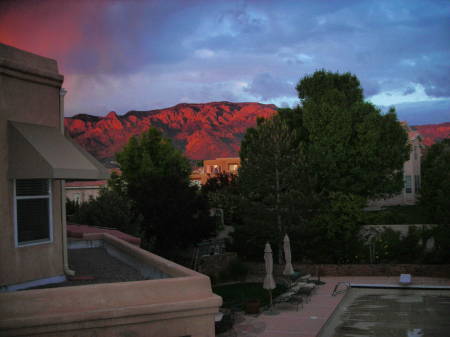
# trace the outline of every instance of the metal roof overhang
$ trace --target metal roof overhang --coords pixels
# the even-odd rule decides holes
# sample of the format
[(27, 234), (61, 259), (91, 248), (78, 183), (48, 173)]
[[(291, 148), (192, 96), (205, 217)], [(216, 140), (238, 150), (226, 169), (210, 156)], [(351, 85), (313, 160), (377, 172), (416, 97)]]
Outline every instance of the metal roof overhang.
[(63, 179), (94, 180), (105, 179), (109, 178), (109, 174), (106, 168), (92, 156), (69, 138), (61, 134), (57, 128), (33, 124), (29, 124), (10, 121), (8, 129), (9, 147), (9, 169), (8, 174), (9, 178), (18, 179)]

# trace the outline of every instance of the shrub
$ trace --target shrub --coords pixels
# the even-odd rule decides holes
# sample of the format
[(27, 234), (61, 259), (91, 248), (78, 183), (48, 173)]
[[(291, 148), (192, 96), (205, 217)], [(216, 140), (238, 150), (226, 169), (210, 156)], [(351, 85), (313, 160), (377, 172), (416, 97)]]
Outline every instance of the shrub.
[(423, 261), (425, 255), (424, 244), (429, 236), (429, 233), (414, 226), (410, 226), (407, 235), (402, 236), (400, 232), (385, 227), (371, 242), (373, 250), (372, 262), (379, 263), (419, 263)]
[(249, 270), (248, 266), (243, 263), (240, 259), (236, 258), (231, 261), (226, 268), (219, 272), (219, 277), (220, 281), (244, 281), (246, 278), (248, 274)]

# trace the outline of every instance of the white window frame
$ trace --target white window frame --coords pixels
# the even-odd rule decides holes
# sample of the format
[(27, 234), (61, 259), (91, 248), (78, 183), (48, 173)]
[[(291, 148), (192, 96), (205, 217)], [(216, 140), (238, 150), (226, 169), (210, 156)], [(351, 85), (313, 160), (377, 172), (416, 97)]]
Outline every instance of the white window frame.
[[(24, 196), (17, 196), (16, 191), (16, 178), (13, 181), (13, 194), (14, 202), (13, 204), (14, 226), (15, 246), (16, 248), (28, 246), (32, 246), (51, 243), (53, 242), (53, 222), (52, 191), (52, 180), (48, 179), (48, 195)], [(17, 210), (17, 201), (26, 199), (48, 199), (49, 201), (48, 205), (49, 219), (49, 238), (37, 240), (21, 242), (18, 241), (18, 233)]]

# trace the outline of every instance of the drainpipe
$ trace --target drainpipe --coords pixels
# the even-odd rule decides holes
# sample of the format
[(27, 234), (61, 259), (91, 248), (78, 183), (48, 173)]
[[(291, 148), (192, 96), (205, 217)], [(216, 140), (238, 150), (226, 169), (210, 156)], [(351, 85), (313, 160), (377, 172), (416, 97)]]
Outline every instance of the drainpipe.
[[(64, 275), (71, 276), (75, 275), (75, 271), (74, 271), (69, 268), (68, 259), (67, 234), (66, 209), (65, 184), (65, 180), (60, 180), (61, 208), (61, 214), (62, 234), (63, 256), (63, 263)], [(59, 102), (60, 112), (60, 130), (63, 136), (65, 132), (64, 125), (64, 97), (68, 91), (62, 87), (60, 90), (60, 98)]]

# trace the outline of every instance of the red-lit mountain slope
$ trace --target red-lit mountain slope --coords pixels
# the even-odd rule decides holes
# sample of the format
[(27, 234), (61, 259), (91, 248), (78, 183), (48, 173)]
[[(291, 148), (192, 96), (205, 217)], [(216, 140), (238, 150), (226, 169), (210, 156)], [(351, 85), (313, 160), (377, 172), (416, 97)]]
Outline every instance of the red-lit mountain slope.
[(450, 122), (445, 122), (447, 123), (422, 125), (412, 126), (412, 129), (419, 132), (425, 145), (429, 146), (433, 144), (438, 140), (448, 138), (450, 138)]
[(114, 159), (115, 153), (121, 150), (131, 136), (140, 134), (151, 126), (158, 128), (167, 136), (171, 138), (175, 145), (182, 149), (187, 157), (193, 159), (212, 159), (217, 157), (238, 156), (241, 140), (247, 128), (255, 126), (257, 117), (268, 117), (276, 113), (276, 106), (257, 103), (245, 103), (213, 102), (202, 104), (179, 104), (170, 108), (148, 111), (130, 111), (124, 115), (117, 115), (114, 111), (103, 117), (81, 114), (65, 119), (65, 126), (68, 133), (77, 142), (92, 154), (106, 164)]

